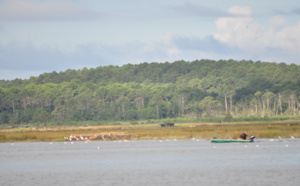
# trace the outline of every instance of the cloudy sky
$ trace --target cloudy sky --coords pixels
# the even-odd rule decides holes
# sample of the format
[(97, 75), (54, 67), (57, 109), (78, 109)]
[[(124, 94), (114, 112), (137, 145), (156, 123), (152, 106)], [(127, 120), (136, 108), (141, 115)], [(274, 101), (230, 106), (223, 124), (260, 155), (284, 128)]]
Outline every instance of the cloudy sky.
[(180, 60), (192, 61), (198, 59), (211, 59), (215, 60), (224, 59), (245, 60), (292, 63), (300, 65), (300, 4), (298, 0), (287, 0), (283, 1), (275, 0), (228, 0), (224, 1), (214, 0), (105, 0), (0, 0), (0, 79), (11, 80), (17, 78), (25, 79), (45, 72), (60, 71), (110, 65), (136, 64), (144, 62), (172, 62)]

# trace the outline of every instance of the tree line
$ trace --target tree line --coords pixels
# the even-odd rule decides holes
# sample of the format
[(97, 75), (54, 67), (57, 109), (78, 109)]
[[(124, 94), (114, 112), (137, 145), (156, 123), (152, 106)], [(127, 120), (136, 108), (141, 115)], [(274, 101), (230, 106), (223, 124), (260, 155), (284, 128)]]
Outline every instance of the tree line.
[(136, 120), (145, 120), (171, 118), (205, 118), (228, 117), (247, 117), (294, 116), (299, 114), (300, 66), (292, 64), (245, 61), (225, 60), (197, 60), (190, 62), (182, 61), (159, 63), (153, 63), (129, 64), (121, 66), (107, 66), (88, 69), (73, 70), (69, 69), (63, 72), (44, 73), (39, 76), (23, 80), (19, 79), (8, 81), (0, 80), (0, 124), (7, 124), (16, 125), (28, 123), (63, 123), (67, 121)]

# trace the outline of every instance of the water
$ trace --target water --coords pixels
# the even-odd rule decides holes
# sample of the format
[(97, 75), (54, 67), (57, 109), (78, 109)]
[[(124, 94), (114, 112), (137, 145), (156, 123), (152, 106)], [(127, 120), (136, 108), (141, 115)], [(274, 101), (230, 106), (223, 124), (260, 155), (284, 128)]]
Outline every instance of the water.
[(128, 141), (86, 142), (26, 143), (0, 143), (0, 185), (20, 185), (24, 186), (41, 185), (128, 185), (186, 185), (190, 186), (197, 185), (220, 185), (224, 186), (255, 185), (299, 185), (300, 179), (300, 139), (293, 140), (287, 139), (271, 141), (267, 139), (258, 139), (255, 143), (241, 144), (237, 143), (223, 144), (214, 144), (207, 140), (166, 140)]

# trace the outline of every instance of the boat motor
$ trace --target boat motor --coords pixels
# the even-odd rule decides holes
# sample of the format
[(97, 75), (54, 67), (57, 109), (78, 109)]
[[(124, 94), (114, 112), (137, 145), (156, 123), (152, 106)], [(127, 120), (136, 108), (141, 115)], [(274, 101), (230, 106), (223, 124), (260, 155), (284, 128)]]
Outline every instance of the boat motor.
[(251, 135), (249, 138), (251, 143), (252, 141), (253, 143), (255, 136), (255, 135)]

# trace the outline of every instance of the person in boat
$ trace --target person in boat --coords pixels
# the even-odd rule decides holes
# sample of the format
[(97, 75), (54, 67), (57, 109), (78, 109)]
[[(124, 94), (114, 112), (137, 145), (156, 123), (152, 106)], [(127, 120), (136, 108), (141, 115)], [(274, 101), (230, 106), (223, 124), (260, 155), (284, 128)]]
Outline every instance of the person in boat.
[(247, 138), (247, 134), (243, 131), (242, 130), (240, 137), (239, 136), (238, 140), (246, 140)]

